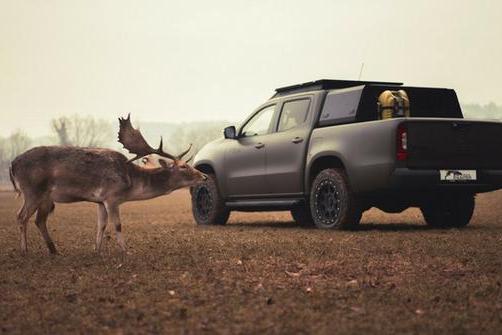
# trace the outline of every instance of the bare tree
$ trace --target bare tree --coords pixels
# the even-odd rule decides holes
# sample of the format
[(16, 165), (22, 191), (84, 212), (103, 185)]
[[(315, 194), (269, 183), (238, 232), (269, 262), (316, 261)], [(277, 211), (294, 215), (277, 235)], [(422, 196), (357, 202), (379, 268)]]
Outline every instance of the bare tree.
[(25, 134), (19, 130), (8, 137), (7, 142), (7, 149), (8, 159), (11, 160), (25, 151), (32, 145), (32, 140)]
[(2, 138), (0, 138), (0, 184), (2, 184), (6, 183), (8, 176), (8, 168), (9, 162), (7, 152), (7, 147), (6, 143), (7, 143), (6, 139)]
[(7, 154), (6, 143), (7, 143), (6, 139), (0, 137), (0, 162), (7, 160)]
[(67, 117), (59, 117), (61, 118), (53, 119), (51, 123), (52, 127), (52, 129), (56, 134), (61, 145), (69, 145), (68, 132), (67, 126), (69, 122)]
[(94, 118), (90, 116), (82, 117), (76, 115), (69, 117), (62, 117), (52, 120), (52, 129), (59, 141), (59, 145), (70, 145), (84, 147), (94, 147), (105, 146), (110, 143), (113, 137), (113, 128), (109, 123), (103, 120)]

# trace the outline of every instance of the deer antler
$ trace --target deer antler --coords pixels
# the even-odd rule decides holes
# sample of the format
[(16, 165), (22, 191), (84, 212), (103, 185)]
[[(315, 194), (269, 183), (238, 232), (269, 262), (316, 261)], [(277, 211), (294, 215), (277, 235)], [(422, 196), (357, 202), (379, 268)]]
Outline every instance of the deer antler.
[(184, 152), (180, 153), (177, 157), (178, 157), (178, 159), (184, 158), (182, 157), (184, 156), (191, 150), (192, 146), (192, 145), (190, 142), (188, 149), (187, 148)]
[(151, 154), (156, 154), (160, 156), (168, 158), (172, 160), (178, 160), (182, 158), (191, 148), (191, 143), (189, 148), (181, 154), (177, 156), (172, 155), (163, 151), (163, 141), (161, 136), (160, 144), (158, 149), (153, 149), (146, 141), (139, 130), (133, 128), (130, 119), (130, 114), (128, 114), (127, 118), (119, 118), (120, 127), (118, 135), (118, 141), (131, 153), (137, 155), (128, 161), (131, 162), (138, 159)]
[(191, 156), (187, 159), (186, 158), (185, 162), (188, 163), (195, 157), (193, 155)]

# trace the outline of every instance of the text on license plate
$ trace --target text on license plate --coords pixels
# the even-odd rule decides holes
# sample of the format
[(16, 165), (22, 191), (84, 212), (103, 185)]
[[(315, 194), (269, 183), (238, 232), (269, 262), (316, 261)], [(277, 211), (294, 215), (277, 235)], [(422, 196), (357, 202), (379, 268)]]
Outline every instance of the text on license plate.
[(470, 181), (477, 180), (477, 175), (476, 170), (440, 170), (440, 180), (443, 181), (450, 181), (454, 182), (459, 181)]

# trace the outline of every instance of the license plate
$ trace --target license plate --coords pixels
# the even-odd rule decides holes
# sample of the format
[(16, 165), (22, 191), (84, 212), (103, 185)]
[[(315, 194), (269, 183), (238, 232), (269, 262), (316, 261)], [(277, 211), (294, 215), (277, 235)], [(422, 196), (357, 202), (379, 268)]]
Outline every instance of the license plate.
[(477, 175), (476, 170), (440, 170), (440, 180), (443, 181), (453, 182), (466, 181), (473, 181), (477, 180)]

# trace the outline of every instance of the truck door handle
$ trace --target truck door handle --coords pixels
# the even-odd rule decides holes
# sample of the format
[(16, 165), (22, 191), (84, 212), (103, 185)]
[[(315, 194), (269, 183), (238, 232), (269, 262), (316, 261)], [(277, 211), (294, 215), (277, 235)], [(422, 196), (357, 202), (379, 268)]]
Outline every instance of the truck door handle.
[(294, 143), (301, 143), (304, 139), (300, 137), (296, 136), (298, 137), (293, 138), (292, 141)]
[(260, 143), (255, 144), (255, 148), (260, 149), (264, 147), (265, 145), (264, 144), (260, 142)]

